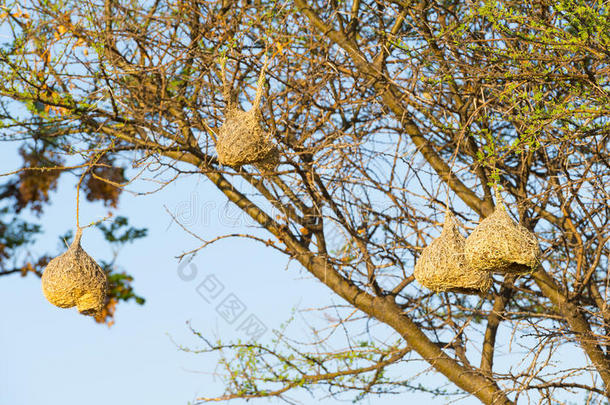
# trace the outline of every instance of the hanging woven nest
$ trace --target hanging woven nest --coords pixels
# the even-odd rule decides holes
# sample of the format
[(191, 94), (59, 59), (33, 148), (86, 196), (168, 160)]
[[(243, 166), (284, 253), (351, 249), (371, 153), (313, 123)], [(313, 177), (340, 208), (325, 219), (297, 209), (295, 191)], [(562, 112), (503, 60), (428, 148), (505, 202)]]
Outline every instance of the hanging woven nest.
[[(226, 82), (224, 93), (228, 103), (225, 121), (219, 131), (216, 142), (216, 150), (218, 158), (220, 164), (236, 168), (249, 164), (261, 164), (265, 171), (273, 171), (279, 162), (279, 154), (271, 140), (271, 135), (266, 133), (260, 125), (261, 116), (259, 110), (264, 84), (266, 61), (260, 74), (252, 110), (244, 111), (238, 107), (231, 101), (230, 90)], [(223, 67), (223, 81), (225, 80)]]
[(498, 273), (516, 273), (520, 274), (529, 273), (535, 269), (540, 262), (541, 253), (536, 236), (524, 227), (514, 222), (508, 213), (499, 195), (497, 195), (497, 205), (495, 211), (478, 225), (466, 240), (465, 247), (465, 254), (468, 265), (474, 269)]
[(441, 235), (423, 250), (415, 266), (414, 275), (420, 284), (435, 292), (454, 292), (468, 294), (479, 294), (486, 293), (492, 285), (492, 279), (490, 273), (473, 269), (467, 266), (464, 254), (464, 248), (465, 238), (460, 234), (458, 226), (453, 216), (447, 212), (445, 223)]
[[(218, 158), (220, 164), (236, 168), (244, 165), (251, 164), (262, 163), (268, 161), (273, 162), (273, 157), (277, 152), (267, 135), (260, 126), (258, 112), (253, 109), (247, 112), (237, 109), (228, 111), (226, 120), (220, 129), (218, 136), (216, 147)], [(271, 169), (278, 165), (276, 162)]]
[(95, 315), (104, 305), (107, 289), (107, 275), (101, 268), (82, 248), (80, 244), (82, 230), (78, 229), (75, 238), (66, 252), (50, 261), (42, 274), (42, 290), (47, 300), (52, 304), (61, 308), (70, 308), (76, 306), (79, 312), (85, 315)]

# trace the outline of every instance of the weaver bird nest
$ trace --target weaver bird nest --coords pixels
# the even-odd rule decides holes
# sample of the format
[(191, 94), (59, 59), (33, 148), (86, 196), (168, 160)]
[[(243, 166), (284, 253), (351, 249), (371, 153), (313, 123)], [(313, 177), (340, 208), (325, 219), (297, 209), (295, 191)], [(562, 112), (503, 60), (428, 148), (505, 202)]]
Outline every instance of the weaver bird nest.
[(502, 201), (498, 198), (498, 203), (494, 212), (480, 223), (466, 240), (465, 245), (466, 260), (470, 267), (477, 270), (501, 273), (528, 273), (534, 270), (540, 262), (541, 251), (536, 236), (524, 227), (514, 222), (509, 215)]
[(76, 306), (79, 312), (85, 315), (95, 315), (104, 305), (107, 289), (107, 275), (102, 269), (82, 248), (80, 242), (83, 230), (79, 229), (72, 243), (66, 252), (50, 261), (42, 274), (42, 289), (47, 300), (52, 304), (61, 308), (70, 308)]
[(453, 292), (469, 294), (479, 294), (486, 293), (492, 285), (491, 273), (471, 268), (467, 265), (464, 253), (465, 238), (460, 233), (456, 221), (451, 214), (447, 213), (446, 218), (441, 235), (423, 250), (415, 266), (414, 275), (420, 284), (435, 292)]
[(236, 168), (249, 164), (254, 164), (261, 172), (273, 171), (279, 162), (279, 154), (271, 139), (271, 135), (265, 132), (260, 124), (261, 117), (259, 106), (261, 100), (264, 84), (266, 61), (260, 74), (252, 110), (245, 111), (236, 106), (231, 100), (231, 92), (225, 80), (224, 67), (223, 71), (224, 93), (228, 103), (225, 121), (217, 134), (216, 149), (218, 160), (220, 164)]
[(278, 159), (277, 151), (259, 124), (259, 115), (257, 111), (251, 110), (247, 112), (239, 109), (234, 109), (228, 111), (226, 120), (220, 129), (216, 146), (219, 163), (227, 166), (238, 167), (248, 164), (255, 164), (259, 165), (267, 170), (276, 168)]

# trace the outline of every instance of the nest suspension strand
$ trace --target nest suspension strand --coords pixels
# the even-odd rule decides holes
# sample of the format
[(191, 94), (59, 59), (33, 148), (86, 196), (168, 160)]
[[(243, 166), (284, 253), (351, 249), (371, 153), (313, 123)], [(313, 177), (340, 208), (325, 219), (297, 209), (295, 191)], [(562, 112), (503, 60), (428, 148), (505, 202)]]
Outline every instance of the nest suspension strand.
[(465, 247), (466, 260), (471, 268), (482, 271), (501, 273), (528, 273), (534, 270), (540, 262), (541, 253), (536, 236), (520, 224), (515, 223), (509, 215), (499, 192), (496, 189), (496, 199), (497, 204), (494, 212), (477, 226), (466, 240)]
[(259, 108), (264, 87), (266, 60), (260, 73), (252, 109), (246, 112), (241, 109), (232, 101), (230, 88), (226, 82), (223, 64), (222, 78), (224, 86), (224, 96), (227, 101), (226, 119), (219, 131), (216, 144), (216, 150), (220, 164), (230, 166), (234, 168), (249, 164), (254, 164), (262, 171), (272, 171), (277, 165), (279, 161), (279, 153), (271, 141), (271, 136), (264, 131), (260, 124), (261, 116)]
[(423, 250), (415, 266), (414, 275), (420, 284), (435, 292), (453, 292), (469, 294), (479, 294), (486, 293), (492, 285), (491, 273), (470, 268), (467, 264), (464, 253), (465, 238), (460, 233), (455, 218), (447, 211), (445, 221), (441, 235)]
[(106, 274), (102, 269), (82, 248), (80, 244), (83, 229), (79, 228), (73, 241), (66, 252), (51, 260), (46, 267), (42, 275), (42, 286), (43, 294), (50, 303), (61, 308), (70, 308), (76, 306), (79, 312), (85, 315), (94, 315), (102, 309), (106, 296), (108, 283)]

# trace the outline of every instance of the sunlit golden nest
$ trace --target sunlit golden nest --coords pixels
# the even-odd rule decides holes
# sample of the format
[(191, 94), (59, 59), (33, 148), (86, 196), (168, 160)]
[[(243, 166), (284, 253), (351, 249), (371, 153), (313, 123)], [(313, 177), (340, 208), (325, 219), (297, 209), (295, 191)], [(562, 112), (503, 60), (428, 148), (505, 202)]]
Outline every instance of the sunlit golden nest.
[(500, 200), (495, 211), (478, 225), (466, 240), (465, 245), (466, 260), (470, 267), (477, 270), (501, 273), (528, 273), (534, 270), (540, 262), (541, 251), (536, 236), (524, 227), (516, 223), (512, 220), (503, 204)]
[[(230, 102), (230, 92), (225, 82), (225, 93), (228, 103), (225, 120), (217, 135), (216, 148), (219, 163), (234, 168), (249, 164), (255, 164), (261, 172), (268, 172), (273, 171), (279, 162), (279, 154), (271, 139), (271, 135), (265, 132), (260, 124), (261, 117), (259, 110), (259, 106), (263, 90), (266, 61), (260, 74), (252, 110), (244, 111)], [(223, 82), (224, 80), (224, 68), (223, 70)]]
[(86, 315), (95, 315), (104, 305), (108, 285), (106, 273), (101, 268), (82, 248), (80, 244), (82, 232), (79, 228), (72, 243), (66, 252), (50, 261), (42, 274), (42, 290), (48, 301), (59, 308), (68, 308), (76, 306), (79, 312)]
[(415, 266), (414, 275), (419, 283), (429, 289), (436, 292), (454, 292), (470, 294), (481, 294), (487, 292), (493, 283), (489, 272), (472, 269), (467, 265), (464, 254), (465, 239), (460, 233), (456, 221), (451, 214), (447, 213), (444, 226), (441, 235), (423, 250)]

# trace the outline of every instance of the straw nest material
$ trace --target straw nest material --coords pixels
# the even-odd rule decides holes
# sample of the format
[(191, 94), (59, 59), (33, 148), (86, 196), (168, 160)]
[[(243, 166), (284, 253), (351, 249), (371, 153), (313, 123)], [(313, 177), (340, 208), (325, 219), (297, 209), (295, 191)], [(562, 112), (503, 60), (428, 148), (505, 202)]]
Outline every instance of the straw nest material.
[(232, 109), (227, 112), (227, 117), (219, 132), (216, 147), (219, 163), (233, 167), (239, 167), (248, 164), (270, 162), (272, 170), (278, 164), (273, 161), (277, 153), (267, 134), (264, 132), (259, 123), (259, 113), (253, 109), (247, 112), (239, 109)]
[(82, 248), (80, 244), (82, 232), (79, 228), (72, 243), (66, 252), (50, 261), (43, 272), (42, 279), (42, 286), (43, 292), (48, 301), (59, 308), (68, 308), (76, 306), (79, 312), (86, 315), (94, 315), (103, 307), (107, 290), (107, 275), (101, 268)]
[(221, 127), (217, 136), (216, 147), (219, 163), (236, 168), (248, 164), (259, 164), (266, 171), (274, 170), (279, 161), (279, 153), (271, 141), (271, 136), (264, 131), (260, 124), (261, 117), (259, 107), (263, 91), (266, 61), (260, 74), (252, 110), (244, 111), (232, 103), (231, 92), (224, 78), (224, 66), (223, 69), (224, 95), (228, 103), (225, 121)]
[(414, 275), (420, 284), (435, 292), (455, 292), (469, 294), (479, 294), (487, 292), (491, 286), (492, 280), (490, 273), (473, 269), (467, 265), (464, 254), (464, 247), (465, 239), (460, 233), (456, 222), (451, 214), (447, 213), (446, 220), (441, 235), (424, 249), (415, 266)]
[(465, 254), (468, 265), (474, 269), (499, 273), (529, 273), (539, 265), (541, 253), (536, 236), (525, 228), (512, 220), (500, 199), (495, 211), (478, 225), (466, 240), (465, 247)]

